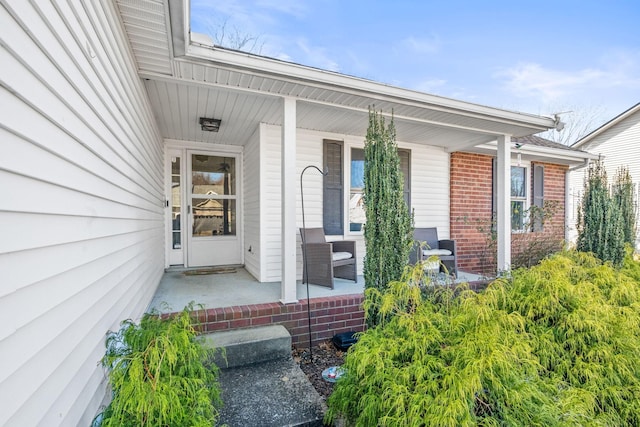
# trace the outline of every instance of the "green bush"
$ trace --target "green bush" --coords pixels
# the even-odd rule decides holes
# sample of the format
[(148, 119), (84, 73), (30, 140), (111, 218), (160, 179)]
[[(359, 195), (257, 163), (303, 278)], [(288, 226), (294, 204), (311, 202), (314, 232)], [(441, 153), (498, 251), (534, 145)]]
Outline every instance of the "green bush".
[(204, 363), (210, 355), (210, 351), (197, 342), (190, 315), (190, 306), (174, 317), (164, 318), (156, 314), (145, 314), (138, 326), (131, 320), (124, 321), (119, 332), (110, 334), (107, 340), (107, 351), (101, 362), (107, 370), (112, 393), (112, 401), (98, 417), (96, 423), (104, 427), (121, 426), (213, 426), (219, 416), (216, 408), (220, 403), (220, 389), (217, 380), (217, 366), (205, 367)]
[(622, 166), (617, 170), (612, 189), (612, 196), (615, 203), (620, 209), (622, 218), (623, 239), (625, 243), (635, 246), (637, 217), (636, 189), (627, 166)]
[(398, 154), (393, 116), (387, 126), (383, 114), (369, 110), (369, 124), (365, 140), (364, 193), (366, 220), (364, 231), (366, 250), (364, 261), (365, 286), (383, 290), (391, 281), (400, 279), (407, 262), (413, 242), (413, 234), (412, 217), (405, 202), (403, 187), (404, 183)]
[(462, 287), (456, 289), (431, 287), (423, 298), (419, 288), (404, 282), (394, 282), (387, 293), (368, 290), (366, 304), (376, 304), (385, 322), (363, 334), (347, 355), (345, 362), (346, 374), (339, 381), (328, 401), (327, 421), (343, 416), (356, 426), (508, 426), (640, 425), (640, 364), (636, 362), (640, 349), (640, 294), (637, 281), (629, 277), (637, 275), (637, 265), (627, 257), (621, 271), (587, 254), (576, 252), (562, 252), (544, 260), (535, 268), (515, 270), (510, 280), (502, 279), (492, 282), (484, 292), (476, 293)]
[(610, 261), (617, 265), (621, 264), (624, 256), (625, 230), (622, 207), (618, 204), (622, 199), (616, 200), (611, 194), (608, 183), (607, 174), (602, 162), (600, 159), (589, 166), (584, 184), (584, 194), (581, 203), (578, 208), (578, 221), (577, 225), (578, 233), (576, 248), (580, 251), (593, 253), (600, 259), (604, 261)]

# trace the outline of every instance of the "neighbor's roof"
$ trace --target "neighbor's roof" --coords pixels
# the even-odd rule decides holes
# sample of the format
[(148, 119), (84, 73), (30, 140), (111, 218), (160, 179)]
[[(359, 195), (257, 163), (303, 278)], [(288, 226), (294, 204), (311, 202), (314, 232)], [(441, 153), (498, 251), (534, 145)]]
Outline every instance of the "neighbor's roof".
[(638, 103), (633, 106), (604, 124), (587, 135), (576, 142), (571, 146), (574, 148), (578, 148), (584, 145), (586, 145), (595, 138), (601, 134), (637, 112), (640, 111), (640, 103)]

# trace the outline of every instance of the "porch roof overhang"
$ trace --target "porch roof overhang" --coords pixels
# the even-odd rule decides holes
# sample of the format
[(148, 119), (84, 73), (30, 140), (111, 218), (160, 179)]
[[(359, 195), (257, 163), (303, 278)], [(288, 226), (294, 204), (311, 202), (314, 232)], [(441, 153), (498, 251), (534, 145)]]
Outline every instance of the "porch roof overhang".
[[(389, 115), (393, 112), (398, 140), (441, 147), (450, 152), (469, 149), (495, 140), (500, 135), (524, 136), (544, 131), (555, 126), (555, 119), (484, 106), (396, 87), (360, 78), (247, 53), (216, 47), (207, 37), (189, 32), (189, 0), (116, 0), (117, 5), (138, 66), (139, 75), (144, 79), (160, 131), (164, 138), (222, 144), (243, 145), (260, 123), (283, 125), (282, 98), (294, 98), (297, 102), (296, 128), (365, 137), (368, 122), (367, 115), (370, 107)], [(213, 117), (223, 120), (219, 132), (203, 132), (198, 123), (199, 117)]]
[[(521, 154), (522, 158), (529, 161), (538, 162), (545, 162), (569, 166), (571, 168), (583, 166), (592, 160), (596, 160), (598, 156), (584, 151), (567, 148), (557, 148), (526, 144), (518, 147), (517, 143), (512, 143), (511, 157), (516, 158), (518, 154)], [(488, 143), (478, 145), (469, 151), (483, 154), (496, 155), (497, 149), (497, 142), (493, 141)]]

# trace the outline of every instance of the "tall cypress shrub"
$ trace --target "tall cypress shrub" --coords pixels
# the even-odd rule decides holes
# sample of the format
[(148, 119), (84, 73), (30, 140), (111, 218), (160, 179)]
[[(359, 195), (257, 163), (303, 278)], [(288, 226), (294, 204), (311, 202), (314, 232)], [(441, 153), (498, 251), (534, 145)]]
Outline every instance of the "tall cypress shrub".
[(412, 220), (403, 195), (403, 181), (397, 149), (395, 129), (392, 117), (387, 126), (381, 113), (369, 110), (369, 123), (365, 143), (364, 196), (366, 215), (365, 235), (366, 252), (364, 263), (365, 288), (374, 288), (383, 291), (391, 281), (399, 280), (408, 261), (408, 257), (412, 242)]
[(622, 166), (617, 171), (614, 183), (612, 188), (613, 198), (616, 204), (619, 208), (621, 212), (623, 225), (623, 241), (635, 247), (636, 233), (636, 221), (637, 215), (635, 195), (635, 187), (628, 169), (626, 166)]
[(624, 255), (624, 238), (622, 212), (610, 194), (606, 172), (600, 159), (589, 166), (584, 186), (584, 193), (581, 205), (579, 207), (578, 229), (577, 250), (585, 252), (590, 252), (603, 261), (610, 261), (617, 265), (621, 265)]

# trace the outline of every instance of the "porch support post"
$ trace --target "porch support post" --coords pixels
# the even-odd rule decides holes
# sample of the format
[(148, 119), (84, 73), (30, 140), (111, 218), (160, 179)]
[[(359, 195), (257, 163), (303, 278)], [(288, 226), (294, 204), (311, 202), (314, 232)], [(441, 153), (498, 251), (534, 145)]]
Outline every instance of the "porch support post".
[(511, 152), (510, 148), (511, 144), (511, 135), (500, 135), (497, 140), (497, 207), (496, 212), (497, 216), (496, 220), (497, 234), (497, 269), (499, 274), (510, 270), (511, 260), (511, 237), (510, 204), (511, 188), (510, 190), (511, 174)]
[(281, 256), (282, 260), (281, 285), (281, 302), (284, 304), (297, 302), (296, 267), (296, 200), (298, 179), (296, 169), (296, 99), (285, 97), (283, 101), (283, 114), (281, 156), (281, 204), (282, 208), (281, 223)]

